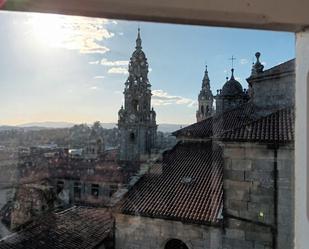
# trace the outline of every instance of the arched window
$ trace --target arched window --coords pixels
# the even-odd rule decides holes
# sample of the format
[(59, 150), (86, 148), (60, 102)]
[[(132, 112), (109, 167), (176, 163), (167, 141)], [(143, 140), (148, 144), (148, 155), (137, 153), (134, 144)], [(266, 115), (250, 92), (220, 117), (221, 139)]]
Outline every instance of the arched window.
[(134, 111), (138, 111), (139, 109), (139, 107), (138, 100), (134, 100), (132, 101), (133, 107), (133, 109)]
[(180, 240), (176, 239), (172, 239), (168, 241), (165, 246), (164, 249), (188, 249), (188, 248), (185, 243)]
[(131, 132), (130, 135), (130, 139), (133, 143), (135, 139), (135, 135), (134, 132)]
[(201, 113), (204, 114), (204, 106), (202, 104), (201, 109)]

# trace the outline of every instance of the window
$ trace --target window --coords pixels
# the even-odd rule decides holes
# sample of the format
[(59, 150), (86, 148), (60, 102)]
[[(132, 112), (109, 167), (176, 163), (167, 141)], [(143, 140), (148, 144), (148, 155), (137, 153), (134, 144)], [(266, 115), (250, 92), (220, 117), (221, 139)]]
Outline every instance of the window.
[(188, 248), (185, 243), (180, 240), (176, 239), (172, 239), (168, 241), (165, 246), (164, 249), (188, 249)]
[(134, 142), (135, 140), (135, 133), (133, 132), (130, 133), (130, 138), (131, 142)]
[(62, 181), (57, 181), (57, 193), (59, 194), (64, 188), (64, 182)]
[(91, 194), (94, 198), (98, 198), (99, 196), (99, 184), (91, 184)]
[(133, 110), (137, 112), (138, 110), (139, 112), (139, 105), (138, 100), (134, 100), (132, 101), (133, 109)]
[[(136, 45), (131, 57), (123, 58), (114, 57), (104, 52), (109, 50), (109, 48), (105, 48), (104, 39), (112, 39), (112, 37), (120, 37), (124, 34), (118, 30), (111, 33), (112, 27), (101, 33), (92, 40), (87, 39), (82, 43), (80, 38), (76, 43), (70, 44), (71, 40), (66, 37), (61, 49), (70, 49), (70, 53), (74, 50), (78, 50), (79, 56), (84, 56), (89, 53), (92, 59), (87, 61), (87, 66), (104, 68), (105, 75), (92, 75), (90, 80), (85, 84), (84, 78), (76, 74), (76, 79), (82, 78), (83, 82), (76, 80), (69, 90), (62, 85), (63, 94), (70, 106), (75, 105), (80, 108), (75, 109), (78, 113), (70, 117), (73, 118), (84, 117), (85, 123), (92, 119), (97, 115), (98, 110), (104, 109), (104, 117), (109, 115), (108, 110), (114, 105), (113, 101), (122, 89), (113, 89), (117, 84), (109, 84), (113, 85), (112, 90), (108, 93), (108, 86), (102, 91), (102, 84), (97, 84), (96, 80), (105, 78), (106, 82), (119, 81), (119, 77), (124, 77), (123, 82), (132, 83), (132, 89), (126, 84), (124, 93), (129, 98), (122, 98), (125, 100), (138, 97), (134, 91), (139, 91), (139, 82), (145, 83), (140, 89), (146, 89), (150, 91), (151, 84), (154, 86), (152, 92), (147, 92), (147, 98), (152, 94), (152, 99), (148, 99), (149, 103), (141, 115), (134, 116), (130, 111), (136, 112), (140, 110), (138, 100), (133, 100), (129, 108), (125, 107), (123, 119), (115, 129), (119, 129), (119, 136), (106, 129), (104, 132), (104, 144), (107, 143), (106, 157), (104, 162), (100, 161), (103, 157), (95, 161), (98, 164), (88, 165), (93, 162), (85, 159), (83, 153), (75, 160), (67, 160), (59, 157), (60, 153), (55, 153), (56, 159), (53, 166), (58, 170), (52, 171), (52, 177), (54, 177), (54, 172), (61, 174), (63, 179), (78, 179), (82, 177), (88, 177), (90, 182), (99, 182), (104, 184), (110, 180), (117, 182), (121, 181), (121, 188), (127, 188), (128, 193), (124, 200), (125, 214), (136, 215), (141, 215), (146, 219), (149, 217), (160, 220), (163, 217), (168, 219), (172, 222), (177, 221), (185, 221), (183, 227), (191, 222), (195, 224), (195, 228), (200, 228), (197, 224), (203, 224), (203, 222), (209, 222), (206, 224), (214, 224), (214, 221), (220, 223), (227, 220), (226, 224), (230, 224), (231, 215), (228, 211), (239, 214), (239, 217), (232, 217), (240, 222), (250, 222), (256, 226), (263, 226), (267, 231), (267, 238), (272, 238), (267, 241), (261, 246), (268, 247), (272, 247), (274, 242), (273, 227), (278, 224), (271, 224), (275, 221), (279, 224), (283, 224), (282, 217), (291, 217), (291, 212), (285, 203), (292, 199), (289, 193), (293, 193), (291, 188), (283, 194), (285, 199), (279, 199), (277, 193), (282, 197), (282, 185), (287, 182), (290, 184), (290, 178), (285, 182), (278, 182), (283, 179), (280, 171), (280, 177), (276, 177), (277, 167), (282, 168), (286, 166), (278, 165), (283, 158), (279, 158), (281, 151), (277, 149), (284, 144), (281, 140), (277, 143), (272, 140), (261, 144), (261, 139), (273, 139), (275, 136), (283, 139), (293, 137), (294, 132), (291, 127), (293, 127), (292, 110), (285, 110), (279, 103), (277, 111), (266, 112), (257, 119), (259, 114), (255, 112), (252, 116), (249, 104), (239, 113), (233, 109), (243, 103), (247, 104), (249, 97), (246, 91), (239, 92), (235, 81), (230, 81), (231, 86), (227, 95), (222, 91), (222, 96), (217, 96), (222, 103), (216, 108), (201, 105), (201, 113), (213, 112), (214, 109), (219, 112), (210, 114), (217, 115), (217, 117), (212, 116), (207, 120), (203, 122), (199, 122), (201, 125), (209, 123), (208, 127), (197, 127), (193, 115), (198, 107), (197, 100), (197, 94), (200, 89), (200, 82), (196, 83), (192, 81), (189, 87), (185, 87), (184, 81), (188, 82), (187, 75), (184, 78), (179, 68), (186, 68), (186, 74), (192, 73), (191, 68), (204, 67), (204, 65), (195, 66), (193, 63), (207, 59), (205, 58), (197, 58), (200, 52), (207, 50), (205, 54), (210, 57), (213, 68), (209, 67), (209, 71), (213, 84), (213, 92), (215, 92), (215, 88), (220, 87), (225, 83), (219, 79), (224, 78), (225, 68), (220, 67), (220, 63), (225, 64), (229, 55), (224, 55), (225, 59), (220, 60), (219, 64), (217, 60), (218, 56), (211, 53), (218, 50), (223, 46), (216, 44), (222, 41), (229, 41), (228, 45), (232, 45), (233, 49), (237, 50), (240, 55), (246, 54), (246, 58), (234, 62), (235, 58), (232, 57), (232, 68), (236, 67), (235, 79), (241, 81), (242, 89), (247, 82), (246, 79), (250, 81), (250, 87), (254, 88), (254, 92), (257, 99), (251, 99), (252, 103), (258, 99), (263, 104), (269, 103), (274, 100), (270, 89), (258, 89), (263, 83), (261, 79), (252, 79), (260, 73), (259, 77), (270, 72), (269, 69), (277, 66), (278, 61), (272, 60), (277, 57), (270, 53), (276, 52), (277, 45), (274, 49), (268, 50), (269, 42), (277, 39), (265, 39), (266, 36), (259, 39), (252, 39), (264, 42), (257, 42), (256, 46), (261, 46), (263, 50), (267, 50), (269, 54), (264, 54), (260, 62), (258, 54), (254, 60), (253, 67), (250, 62), (252, 54), (239, 52), (246, 49), (252, 44), (250, 40), (256, 33), (243, 36), (241, 40), (239, 33), (247, 31), (234, 30), (238, 35), (231, 34), (225, 39), (221, 39), (211, 44), (212, 39), (207, 39), (207, 45), (204, 44), (205, 39), (200, 39), (200, 47), (191, 44), (198, 39), (191, 39), (197, 35), (189, 29), (181, 39), (177, 36), (179, 42), (188, 36), (190, 39), (185, 45), (190, 44), (195, 49), (189, 49), (190, 54), (182, 55), (189, 50), (185, 47), (164, 58), (174, 48), (180, 47), (170, 40), (173, 36), (165, 40), (163, 45), (168, 47), (164, 53), (160, 53), (161, 59), (154, 59), (153, 67), (155, 71), (148, 69), (148, 64), (141, 46), (140, 30), (137, 31)], [(59, 144), (59, 150), (64, 146), (70, 146), (83, 152), (89, 138), (89, 131), (86, 124), (82, 130), (77, 124), (72, 127), (56, 130), (44, 130), (33, 136), (41, 142), (52, 141), (57, 141)], [(178, 144), (172, 143), (169, 149), (166, 144), (171, 132), (164, 134), (163, 138), (160, 144), (157, 143), (156, 136), (157, 129), (163, 129), (159, 121), (171, 120), (178, 116), (177, 128), (173, 128), (174, 133), (178, 140)], [(161, 77), (156, 76), (162, 67), (169, 69), (162, 62), (168, 64), (169, 60), (174, 61), (170, 64), (174, 66), (179, 63), (183, 63), (183, 65), (178, 65), (176, 70), (161, 70), (167, 76), (166, 82), (172, 82), (168, 77), (173, 77), (175, 82), (173, 87), (167, 87), (163, 84), (156, 85), (156, 81)], [(176, 239), (172, 239), (166, 242), (162, 247), (167, 249), (176, 248), (188, 248), (185, 242), (192, 240), (183, 238), (183, 241)], [(91, 195), (96, 199), (90, 205), (94, 204), (107, 205), (97, 198), (105, 193), (103, 189), (101, 190), (99, 184), (91, 184)], [(285, 159), (290, 161), (284, 165), (293, 164), (292, 154), (293, 140), (288, 141), (290, 147), (284, 152), (289, 151)], [(37, 153), (38, 161), (33, 165), (44, 165), (44, 161), (40, 157), (40, 150), (48, 150), (48, 145), (39, 145), (40, 149)], [(155, 115), (150, 124), (149, 116), (150, 103), (154, 104), (154, 108), (158, 114), (158, 124)], [(79, 182), (74, 182), (74, 198), (80, 198), (81, 194), (81, 186)], [(16, 140), (25, 143), (30, 140), (31, 132), (25, 132)], [(282, 53), (287, 51), (286, 46), (278, 42), (284, 49), (278, 49), (283, 58), (279, 58), (286, 62), (288, 55)], [(231, 234), (222, 232), (220, 226), (214, 226), (225, 239), (229, 242), (229, 236), (233, 237)], [(249, 158), (249, 155), (259, 154), (264, 155), (268, 154), (269, 158), (261, 156), (263, 158)], [(192, 126), (179, 130), (179, 124), (192, 123)], [(57, 106), (58, 99), (54, 101), (47, 96), (46, 102)], [(288, 63), (279, 68), (290, 68), (290, 74), (293, 69), (292, 63)], [(96, 168), (95, 174), (87, 175), (87, 168)], [(278, 235), (275, 239), (276, 242), (282, 240), (281, 230), (279, 229)], [(233, 99), (232, 96), (234, 91), (238, 91), (238, 96), (241, 100)], [(179, 58), (179, 54), (183, 57), (188, 57), (194, 53), (194, 60)], [(101, 101), (110, 98), (107, 105), (101, 105)], [(203, 69), (198, 77), (207, 79), (208, 75), (202, 75)], [(234, 68), (231, 74), (228, 72), (230, 79), (234, 79)], [(63, 204), (67, 199), (73, 197), (63, 195)], [(110, 196), (116, 191), (111, 184)], [(129, 59), (130, 67), (129, 66), (130, 73), (125, 69)], [(58, 45), (59, 39), (53, 40), (53, 46)], [(61, 117), (68, 117), (70, 113), (62, 113)], [(283, 172), (283, 176), (291, 176), (292, 173)], [(259, 242), (251, 241), (250, 243), (254, 245), (260, 245)], [(59, 115), (66, 108), (58, 108)], [(108, 25), (117, 25), (117, 21), (108, 23)], [(292, 231), (290, 226), (284, 226), (288, 231)], [(44, 132), (51, 134), (50, 137), (46, 138)], [(258, 110), (261, 114), (264, 110), (261, 106)], [(224, 116), (225, 111), (231, 111), (229, 115)], [(75, 27), (79, 25), (60, 25), (63, 26)], [(86, 46), (76, 49), (81, 43)], [(120, 150), (113, 154), (111, 151), (114, 149)], [(267, 64), (267, 70), (260, 69)], [(273, 75), (271, 74), (264, 78), (270, 79)], [(225, 195), (222, 194), (222, 185), (225, 190)], [(284, 134), (277, 134), (276, 131), (282, 132), (282, 128)], [(282, 213), (275, 218), (277, 211)], [(88, 73), (96, 71), (93, 69), (89, 69)], [(133, 236), (121, 236), (130, 238), (134, 240)], [(275, 126), (270, 127), (263, 127), (270, 124)], [(168, 27), (164, 34), (169, 34)], [(240, 153), (245, 150), (247, 153), (244, 155)], [(280, 205), (286, 207), (285, 209), (280, 209)], [(44, 28), (43, 30), (53, 31), (54, 30)], [(87, 25), (86, 29), (93, 26), (94, 25)], [(78, 36), (80, 32), (72, 32)], [(132, 146), (132, 142), (136, 142), (136, 146)], [(264, 199), (260, 195), (268, 195)], [(205, 98), (212, 101), (212, 99), (208, 96)], [(262, 151), (255, 153), (254, 149)], [(96, 46), (89, 48), (89, 44)], [(152, 51), (152, 54), (156, 55), (156, 51)], [(215, 133), (222, 130), (222, 134)], [(186, 208), (188, 207), (194, 209), (193, 211)], [(242, 231), (238, 233), (246, 233), (247, 231)], [(243, 40), (247, 44), (241, 44)], [(82, 70), (76, 70), (79, 74)], [(281, 77), (277, 75), (275, 80)], [(56, 86), (56, 92), (60, 92)], [(53, 88), (50, 88), (51, 96)], [(81, 99), (83, 103), (77, 103)], [(193, 199), (196, 203), (190, 203)], [(251, 51), (256, 48), (250, 47)], [(87, 109), (90, 105), (92, 110)], [(66, 34), (70, 34), (70, 32), (63, 32)], [(106, 24), (102, 23), (101, 28)], [(217, 50), (213, 49), (218, 45)], [(86, 66), (81, 68), (86, 70)], [(44, 86), (48, 86), (48, 81)], [(68, 93), (73, 93), (73, 97)], [(106, 94), (103, 98), (101, 94)], [(209, 106), (214, 106), (211, 102)], [(46, 112), (51, 109), (46, 108)], [(238, 126), (233, 126), (236, 122)], [(3, 142), (2, 135), (0, 141)], [(152, 157), (153, 153), (157, 157)], [(96, 31), (92, 30), (89, 34)], [(279, 72), (278, 68), (274, 71)], [(282, 87), (281, 90), (288, 88)], [(59, 98), (63, 95), (58, 94)], [(229, 29), (224, 31), (228, 33)], [(59, 38), (57, 35), (53, 38)], [(225, 158), (221, 156), (222, 152)], [(198, 219), (207, 219), (206, 221)], [(147, 66), (146, 70), (142, 69)], [(259, 146), (255, 147), (258, 142)], [(292, 241), (289, 237), (287, 240)], [(254, 80), (259, 84), (255, 84)], [(197, 77), (196, 72), (194, 77)], [(151, 74), (147, 75), (149, 71)], [(278, 84), (271, 84), (275, 86)], [(228, 139), (235, 139), (232, 141)], [(124, 181), (122, 177), (126, 178)], [(195, 133), (201, 132), (202, 134)]]

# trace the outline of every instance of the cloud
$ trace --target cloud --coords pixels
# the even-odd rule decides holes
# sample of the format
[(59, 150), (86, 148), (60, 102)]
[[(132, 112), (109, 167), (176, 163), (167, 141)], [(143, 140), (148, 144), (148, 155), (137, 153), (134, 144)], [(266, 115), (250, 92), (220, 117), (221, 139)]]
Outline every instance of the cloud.
[(111, 32), (105, 27), (109, 24), (114, 22), (106, 19), (81, 17), (67, 16), (47, 14), (29, 14), (26, 24), (30, 25), (33, 35), (40, 40), (52, 47), (62, 48), (70, 50), (76, 50), (84, 54), (104, 54), (110, 50), (103, 43), (104, 41), (113, 37), (114, 33)]
[(109, 69), (108, 72), (110, 74), (128, 74), (128, 69), (125, 67), (113, 67)]
[(117, 66), (115, 67), (122, 66), (126, 66), (130, 63), (128, 62), (130, 61), (126, 60), (110, 61), (105, 58), (104, 57), (101, 61), (101, 65), (106, 66), (114, 67)]
[(87, 62), (92, 65), (96, 65), (100, 63), (100, 61), (98, 59), (97, 61), (93, 61)]
[(123, 36), (125, 34), (122, 32), (118, 32), (118, 35)]
[(153, 94), (152, 98), (152, 102), (154, 106), (158, 106), (175, 105), (185, 105), (189, 107), (193, 107), (196, 106), (196, 101), (191, 99), (180, 96), (169, 95), (168, 93), (163, 90), (153, 90), (152, 93)]
[[(262, 61), (261, 64), (265, 66), (268, 64), (264, 61)], [(280, 62), (279, 64), (281, 64)]]
[(98, 76), (95, 76), (92, 78), (97, 79), (104, 79), (106, 77), (104, 76), (100, 76), (102, 75)]
[(249, 62), (248, 59), (243, 59), (245, 58), (241, 59), (240, 60), (240, 64), (242, 64), (243, 65), (248, 63)]
[(98, 87), (94, 86), (90, 87), (90, 90), (98, 90)]

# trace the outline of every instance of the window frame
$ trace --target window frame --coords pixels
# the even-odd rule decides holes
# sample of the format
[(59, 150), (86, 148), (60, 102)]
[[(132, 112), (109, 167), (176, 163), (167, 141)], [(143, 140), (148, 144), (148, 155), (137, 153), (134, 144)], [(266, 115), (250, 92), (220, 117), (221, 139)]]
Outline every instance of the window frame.
[(193, 5), (190, 1), (183, 0), (175, 1), (160, 1), (118, 0), (116, 5), (114, 1), (108, 0), (92, 0), (88, 2), (80, 0), (72, 1), (67, 1), (57, 0), (53, 1), (45, 0), (40, 1), (32, 0), (27, 1), (11, 0), (1, 8), (5, 10), (50, 13), (108, 18), (149, 21), (174, 23), (183, 24), (191, 24), (226, 27), (236, 27), (256, 29), (277, 30), (294, 32), (296, 37), (296, 92), (295, 96), (296, 102), (295, 143), (295, 199), (294, 203), (295, 211), (294, 215), (295, 219), (295, 248), (306, 248), (309, 242), (309, 238), (306, 233), (309, 229), (309, 196), (307, 196), (309, 189), (308, 185), (309, 171), (308, 167), (309, 161), (308, 149), (309, 139), (309, 133), (308, 129), (309, 117), (308, 113), (309, 109), (309, 88), (308, 86), (309, 56), (304, 56), (309, 53), (309, 28), (309, 17), (306, 10), (309, 10), (309, 2), (298, 0), (292, 1), (284, 0), (280, 2), (280, 8), (276, 7), (277, 2), (265, 0), (255, 1), (254, 0), (244, 1), (239, 0), (233, 1), (218, 0), (216, 1), (203, 1), (195, 0)]

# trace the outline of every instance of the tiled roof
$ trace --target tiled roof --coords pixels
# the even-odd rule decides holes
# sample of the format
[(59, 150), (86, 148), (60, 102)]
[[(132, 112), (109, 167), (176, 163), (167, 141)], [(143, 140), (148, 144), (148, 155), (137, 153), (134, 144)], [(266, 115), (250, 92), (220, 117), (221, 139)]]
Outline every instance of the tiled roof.
[(142, 177), (133, 187), (128, 193), (121, 206), (121, 211), (126, 214), (138, 215), (166, 219), (179, 220), (184, 222), (206, 224), (217, 224), (219, 221), (220, 210), (222, 206), (222, 157), (220, 148), (213, 146), (211, 142), (203, 143), (178, 143), (172, 150), (165, 153), (163, 159), (162, 168), (158, 167)]
[(50, 213), (43, 216), (38, 220), (32, 222), (22, 230), (7, 237), (0, 241), (0, 249), (54, 249), (58, 248), (75, 249), (87, 249), (96, 248), (106, 238), (110, 235), (113, 228), (113, 220), (110, 214), (104, 209), (80, 207), (74, 207), (58, 213)]
[(295, 122), (294, 108), (285, 108), (269, 115), (261, 118), (255, 121), (235, 129), (231, 130), (219, 135), (218, 137), (223, 140), (234, 141), (243, 141), (266, 142), (271, 142), (286, 143), (294, 141), (294, 120)]
[(212, 137), (214, 135), (222, 132), (228, 130), (238, 127), (244, 124), (254, 120), (257, 118), (255, 114), (256, 109), (251, 103), (247, 103), (237, 108), (221, 113), (210, 117), (202, 121), (193, 124), (183, 128), (173, 133), (176, 137), (197, 138), (203, 139)]

